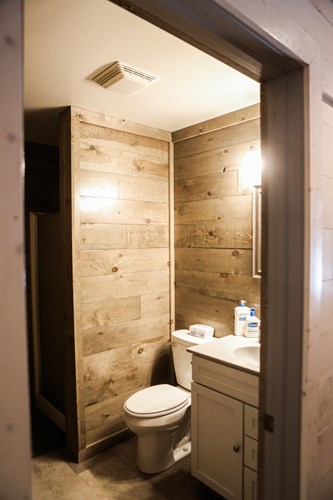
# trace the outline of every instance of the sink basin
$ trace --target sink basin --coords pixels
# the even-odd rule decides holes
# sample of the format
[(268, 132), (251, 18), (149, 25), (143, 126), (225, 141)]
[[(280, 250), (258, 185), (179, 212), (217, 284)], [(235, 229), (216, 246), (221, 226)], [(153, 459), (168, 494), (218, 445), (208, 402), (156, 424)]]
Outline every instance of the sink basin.
[(246, 363), (250, 363), (259, 365), (260, 361), (260, 346), (259, 344), (257, 345), (245, 345), (234, 348), (233, 352), (235, 357), (241, 361)]

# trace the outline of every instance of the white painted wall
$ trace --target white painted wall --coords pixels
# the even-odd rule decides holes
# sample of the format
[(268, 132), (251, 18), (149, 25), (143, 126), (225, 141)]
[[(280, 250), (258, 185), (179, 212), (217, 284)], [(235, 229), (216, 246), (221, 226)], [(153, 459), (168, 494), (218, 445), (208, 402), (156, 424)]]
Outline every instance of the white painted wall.
[[(251, 0), (235, 0), (231, 2), (223, 0), (215, 0), (222, 6), (271, 40), (273, 44), (309, 65), (310, 80), (307, 110), (308, 127), (310, 136), (309, 149), (306, 153), (307, 169), (306, 173), (307, 189), (305, 194), (306, 206), (306, 263), (305, 267), (303, 387), (301, 472), (302, 476), (301, 500), (324, 499), (333, 498), (333, 326), (331, 318), (333, 299), (333, 35), (333, 4), (328, 0)], [(319, 106), (323, 94), (327, 103)]]
[(22, 99), (22, 8), (20, 0), (0, 0), (0, 66), (1, 82), (0, 105), (1, 112), (0, 151), (1, 180), (0, 185), (0, 232), (1, 236), (0, 255), (0, 278), (1, 290), (0, 313), (0, 336), (1, 340), (0, 359), (1, 380), (0, 391), (0, 498), (5, 500), (10, 499), (31, 499), (30, 456), (30, 435), (29, 424), (27, 352), (25, 318), (24, 276), (23, 205), (23, 122)]
[(313, 465), (315, 474), (312, 478), (314, 484), (310, 491), (312, 492), (312, 498), (333, 498), (333, 451), (332, 447), (333, 439), (333, 327), (332, 316), (333, 294), (333, 107), (323, 102), (322, 106), (321, 143), (321, 156), (322, 160), (320, 169), (321, 179), (322, 205), (322, 270), (321, 283), (322, 287), (320, 316), (316, 333), (314, 337), (316, 358), (312, 359), (313, 380), (312, 403), (315, 410), (313, 417), (313, 422), (308, 422), (312, 429), (316, 429), (317, 445), (315, 449), (315, 458)]

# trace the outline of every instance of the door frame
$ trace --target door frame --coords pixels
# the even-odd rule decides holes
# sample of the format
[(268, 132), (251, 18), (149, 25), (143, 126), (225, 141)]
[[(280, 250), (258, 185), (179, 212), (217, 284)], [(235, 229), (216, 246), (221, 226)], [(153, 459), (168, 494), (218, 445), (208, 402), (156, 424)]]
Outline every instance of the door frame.
[[(319, 261), (321, 235), (313, 217), (321, 215), (318, 191), (308, 188), (319, 186), (318, 176), (311, 167), (318, 156), (321, 91), (320, 69), (321, 59), (319, 48), (309, 35), (285, 15), (266, 5), (264, 11), (241, 0), (234, 2), (223, 0), (157, 2), (153, 0), (109, 0), (185, 41), (260, 82), (262, 88), (261, 111), (262, 152), (264, 163), (271, 165), (263, 175), (263, 221), (262, 334), (261, 363), (259, 456), (259, 498), (306, 498), (306, 470), (309, 465), (310, 449), (304, 432), (311, 405), (305, 396), (308, 366), (307, 353), (309, 332), (317, 320), (319, 299), (316, 275), (320, 266)], [(274, 26), (267, 22), (268, 9), (275, 18)], [(279, 26), (284, 26), (284, 33), (279, 32)]]
[(31, 498), (31, 452), (28, 375), (28, 351), (26, 326), (24, 236), (24, 188), (23, 133), (23, 9), (22, 0), (1, 0), (0, 5), (0, 30), (1, 34), (0, 55), (1, 93), (0, 92), (1, 114), (0, 154), (1, 158), (0, 213), (1, 242), (0, 251), (0, 276), (2, 290), (0, 308), (0, 325), (1, 339), (0, 362), (2, 378), (0, 392), (1, 405), (0, 418), (0, 436), (2, 458), (0, 472), (0, 498)]
[[(271, 328), (263, 342), (262, 363), (266, 379), (269, 370), (274, 381), (274, 372), (281, 387), (280, 373), (286, 369), (283, 382), (298, 388), (303, 380), (303, 392), (306, 388), (308, 332), (317, 321), (320, 298), (317, 274), (321, 264), (321, 238), (318, 221), (320, 217), (320, 197), (318, 175), (314, 166), (319, 157), (321, 85), (321, 57), (319, 48), (306, 32), (281, 12), (266, 4), (264, 10), (259, 2), (250, 5), (244, 0), (229, 1), (223, 0), (196, 2), (189, 0), (166, 2), (158, 2), (154, 0), (122, 1), (115, 2), (168, 31), (254, 77), (258, 71), (250, 63), (258, 61), (258, 54), (254, 57), (252, 51), (249, 58), (247, 47), (237, 47), (237, 41), (230, 39), (222, 51), (219, 45), (222, 39), (216, 32), (216, 22), (232, 17), (240, 22), (240, 30), (245, 31), (276, 55), (293, 60), (303, 66), (304, 100), (303, 146), (305, 179), (304, 193), (304, 279), (299, 278), (297, 284), (303, 295), (303, 312), (298, 319), (300, 333), (295, 338), (291, 337), (293, 325), (287, 322), (284, 336), (273, 338), (274, 326), (266, 311), (263, 324)], [(2, 307), (1, 322), (4, 331), (2, 357), (3, 377), (6, 381), (5, 394), (13, 401), (1, 418), (3, 422), (2, 445), (7, 458), (0, 483), (21, 495), (30, 496), (31, 479), (30, 474), (27, 347), (26, 335), (23, 274), (24, 266), (21, 248), (23, 243), (23, 146), (22, 67), (23, 63), (22, 28), (23, 4), (21, 0), (2, 0), (0, 22), (6, 36), (2, 47), (4, 57), (0, 57), (0, 68), (5, 76), (1, 122), (7, 134), (2, 134), (0, 140), (5, 161), (7, 175), (0, 185), (3, 228), (7, 236), (1, 249), (4, 276), (8, 276), (3, 284), (7, 291)], [(261, 498), (287, 498), (279, 492), (287, 492), (289, 485), (282, 476), (281, 490), (273, 491), (269, 484), (269, 471), (283, 456), (283, 451), (273, 434), (268, 432), (261, 439), (265, 444), (265, 453), (273, 457), (267, 468), (260, 471)], [(299, 438), (297, 443), (305, 452), (302, 456), (301, 473), (301, 497), (306, 498), (306, 473), (313, 439), (311, 435), (306, 444), (304, 437)], [(303, 353), (303, 374), (286, 366), (284, 354), (292, 339), (293, 349)], [(287, 402), (276, 398), (272, 405), (276, 410), (282, 402), (287, 411), (283, 415), (282, 428), (287, 429), (290, 414)], [(205, 16), (207, 7), (221, 8), (212, 27), (212, 20)], [(311, 412), (311, 399), (305, 396), (303, 400), (303, 411)], [(8, 418), (19, 419), (16, 433), (8, 424)], [(270, 301), (278, 296), (279, 287), (270, 291)], [(20, 481), (12, 481), (16, 478), (17, 463), (21, 464)], [(278, 366), (268, 362), (270, 355), (273, 361), (281, 359), (282, 364)], [(273, 265), (273, 253), (269, 252), (267, 265)], [(299, 483), (297, 474), (291, 481), (290, 488)], [(273, 27), (268, 21), (271, 12), (275, 22)], [(306, 434), (306, 421), (303, 417), (303, 436)], [(10, 274), (5, 272), (9, 261), (12, 270)], [(277, 445), (276, 454), (271, 453), (273, 445)], [(288, 306), (288, 295), (282, 300)], [(279, 33), (279, 25), (284, 27), (283, 33)], [(295, 191), (291, 185), (290, 196)], [(244, 58), (249, 61), (244, 67)], [(11, 323), (11, 332), (6, 328)], [(259, 74), (258, 81), (264, 76)], [(17, 376), (12, 378), (14, 371)], [(268, 84), (270, 80), (266, 74)]]
[(57, 408), (43, 393), (43, 376), (41, 364), (41, 344), (40, 329), (39, 288), (39, 259), (38, 246), (40, 219), (45, 217), (52, 220), (56, 216), (56, 212), (29, 212), (29, 233), (30, 255), (31, 291), (31, 305), (32, 327), (32, 346), (34, 365), (34, 392), (36, 407), (40, 410), (56, 425), (66, 434), (66, 421), (64, 413)]

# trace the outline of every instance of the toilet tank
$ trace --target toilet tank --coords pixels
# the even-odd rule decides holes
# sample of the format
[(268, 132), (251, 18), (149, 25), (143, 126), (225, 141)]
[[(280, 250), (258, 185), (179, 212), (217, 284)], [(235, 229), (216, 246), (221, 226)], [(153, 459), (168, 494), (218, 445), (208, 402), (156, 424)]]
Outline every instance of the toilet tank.
[(190, 331), (186, 329), (172, 331), (171, 337), (171, 341), (175, 373), (178, 385), (190, 391), (191, 390), (192, 372), (192, 354), (186, 350), (189, 347), (215, 340), (214, 338), (201, 338), (190, 335)]

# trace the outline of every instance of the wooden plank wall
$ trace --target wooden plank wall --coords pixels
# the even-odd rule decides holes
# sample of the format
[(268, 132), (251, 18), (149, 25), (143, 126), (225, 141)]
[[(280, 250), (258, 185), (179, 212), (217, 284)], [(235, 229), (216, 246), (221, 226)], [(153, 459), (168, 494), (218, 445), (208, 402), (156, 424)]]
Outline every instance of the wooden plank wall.
[(240, 299), (245, 299), (252, 306), (260, 308), (260, 279), (252, 277), (252, 189), (245, 185), (242, 164), (242, 158), (252, 145), (260, 145), (260, 131), (259, 104), (240, 110), (179, 131), (173, 134), (174, 147), (175, 207), (175, 232), (176, 328), (185, 328), (194, 323), (204, 323), (214, 326), (216, 336), (220, 337), (233, 332), (233, 312)]
[(71, 167), (66, 164), (67, 196), (71, 197), (71, 231), (73, 306), (73, 339), (76, 362), (76, 385), (79, 461), (87, 457), (87, 449), (125, 429), (123, 417), (123, 402), (134, 392), (149, 385), (168, 381), (170, 372), (170, 267), (169, 234), (169, 153), (172, 134), (71, 107), (65, 114), (70, 116), (72, 141), (71, 150)]

